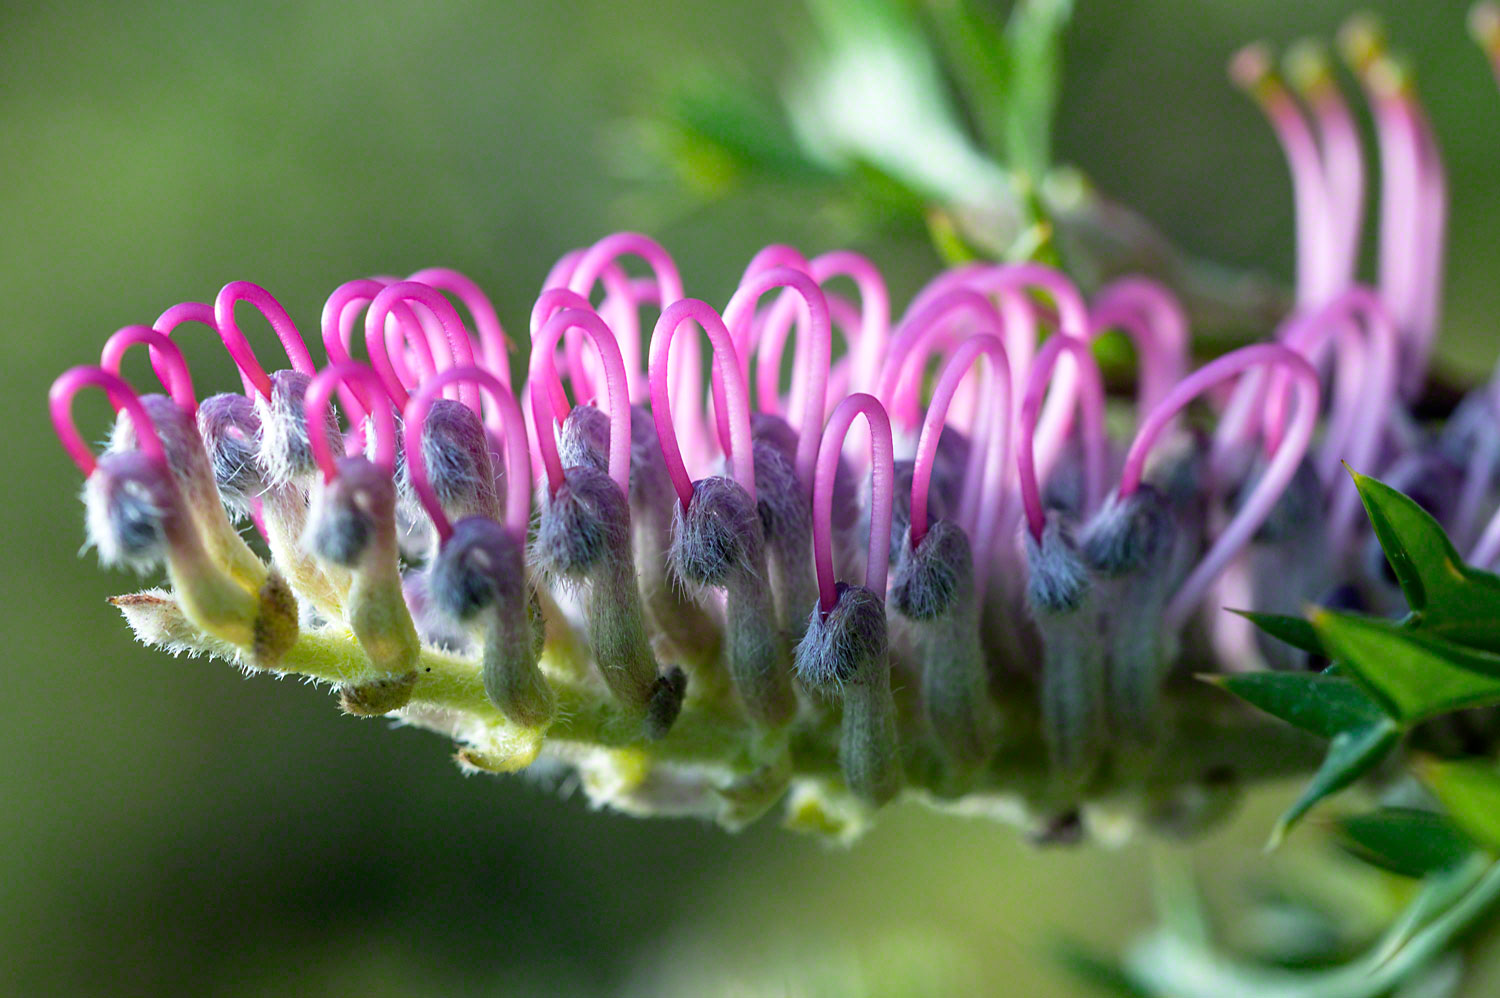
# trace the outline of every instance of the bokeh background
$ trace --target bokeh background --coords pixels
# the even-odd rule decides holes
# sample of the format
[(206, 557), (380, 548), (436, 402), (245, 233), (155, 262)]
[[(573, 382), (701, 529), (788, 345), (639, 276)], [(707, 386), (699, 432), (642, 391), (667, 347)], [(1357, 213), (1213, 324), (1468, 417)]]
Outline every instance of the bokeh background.
[[(627, 820), (519, 779), (463, 778), (438, 737), (340, 716), (325, 692), (140, 650), (103, 598), (137, 584), (82, 557), (78, 479), (43, 421), (45, 387), (62, 367), (92, 360), (108, 332), (242, 277), (267, 285), (309, 327), (326, 292), (349, 277), (451, 264), (479, 279), (514, 332), (552, 260), (616, 227), (647, 228), (677, 254), (692, 294), (722, 303), (753, 250), (773, 240), (821, 253), (844, 235), (813, 198), (759, 185), (714, 204), (673, 199), (657, 165), (632, 155), (624, 119), (650, 115), (661, 93), (689, 73), (723, 74), (773, 89), (802, 50), (809, 19), (795, 0), (697, 3), (542, 2), (186, 3), (143, 1), (0, 6), (0, 382), (7, 424), (0, 447), (0, 993), (253, 995), (1080, 994), (1051, 955), (1062, 938), (1110, 951), (1149, 925), (1152, 865), (1185, 860), (1225, 890), (1267, 866), (1256, 848), (1283, 790), (1265, 791), (1225, 830), (1190, 848), (1143, 843), (1120, 850), (1034, 851), (1004, 827), (898, 807), (852, 851), (831, 850), (765, 823), (737, 837), (694, 823)], [(1224, 81), (1225, 58), (1245, 40), (1331, 33), (1353, 5), (1302, 0), (1083, 0), (1068, 39), (1057, 151), (1197, 253), (1289, 277), (1291, 200), (1279, 153), (1257, 111)], [(1497, 354), (1500, 102), (1480, 53), (1464, 36), (1464, 1), (1372, 3), (1415, 64), (1448, 160), (1454, 194), (1444, 366), (1474, 375)], [(936, 264), (923, 239), (896, 225), (856, 243), (887, 267), (899, 304)], [(206, 335), (189, 346), (200, 393), (233, 387), (231, 367)], [(79, 408), (91, 433), (105, 426), (101, 405)], [(1495, 976), (1477, 979), (1472, 994), (1494, 994)]]

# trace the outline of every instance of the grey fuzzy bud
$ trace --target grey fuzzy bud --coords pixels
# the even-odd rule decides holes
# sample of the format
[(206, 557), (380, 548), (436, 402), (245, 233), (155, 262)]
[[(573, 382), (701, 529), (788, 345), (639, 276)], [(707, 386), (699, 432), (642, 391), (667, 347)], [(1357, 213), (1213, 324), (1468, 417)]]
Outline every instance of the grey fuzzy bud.
[(691, 584), (725, 589), (727, 657), (731, 679), (749, 716), (759, 724), (774, 728), (789, 721), (795, 709), (785, 637), (776, 623), (775, 612), (766, 581), (765, 555), (759, 512), (745, 489), (729, 478), (713, 477), (694, 482), (694, 494), (685, 513), (677, 503), (670, 560), (679, 577)]
[(1058, 613), (1077, 609), (1087, 597), (1091, 585), (1086, 566), (1078, 554), (1070, 528), (1058, 514), (1054, 512), (1048, 514), (1042, 541), (1036, 542), (1028, 531), (1026, 538), (1029, 567), (1027, 594), (1030, 605), (1043, 612)]
[(231, 511), (242, 516), (248, 514), (251, 500), (265, 490), (266, 484), (257, 453), (257, 441), (260, 435), (260, 422), (253, 402), (246, 396), (235, 392), (210, 396), (199, 405), (197, 418), (199, 431), (210, 460), (213, 477), (222, 499)]
[(106, 566), (121, 566), (145, 572), (161, 563), (167, 552), (167, 536), (163, 520), (170, 512), (173, 492), (170, 480), (162, 467), (137, 450), (103, 454), (84, 486), (87, 531), (91, 543), (97, 548), (101, 562)]
[(977, 606), (974, 599), (972, 554), (966, 534), (950, 520), (936, 521), (916, 549), (904, 542), (892, 582), (892, 606), (912, 622), (922, 662), (922, 696), (924, 712), (936, 740), (947, 757), (966, 769), (982, 765), (994, 752), (999, 731), (999, 714), (989, 697), (988, 672), (979, 638)]
[(1172, 590), (1171, 566), (1180, 537), (1175, 515), (1165, 495), (1147, 484), (1126, 499), (1113, 495), (1083, 531), (1082, 557), (1097, 574), (1097, 601), (1104, 629), (1107, 663), (1107, 713), (1117, 733), (1143, 745), (1154, 738), (1161, 684), (1165, 676), (1165, 654), (1162, 614)]
[[(587, 465), (601, 471), (608, 471), (608, 453), (610, 429), (610, 417), (594, 405), (578, 405), (571, 410), (563, 422), (558, 441), (559, 455), (563, 468)], [(632, 427), (636, 421), (633, 412)]]
[(492, 452), (488, 436), (479, 416), (467, 406), (455, 400), (436, 399), (429, 410), (422, 431), (422, 453), (428, 478), (444, 512), (452, 521), (471, 516), (483, 516), (498, 521), (504, 518), (497, 492), (496, 456)]
[[(312, 476), (317, 470), (308, 433), (304, 406), (306, 391), (311, 381), (310, 376), (294, 370), (278, 370), (270, 375), (271, 388), (270, 399), (256, 393), (254, 400), (260, 424), (258, 455), (268, 481), (273, 484), (285, 484), (304, 480)], [(329, 443), (336, 453), (341, 449), (341, 432), (331, 407), (323, 413)]]
[(459, 521), (434, 561), (428, 582), (430, 594), (437, 605), (460, 620), (469, 620), (483, 613), (483, 643), (481, 675), (487, 696), (512, 720), (527, 727), (541, 727), (550, 721), (556, 705), (552, 692), (537, 665), (529, 613), (529, 597), (521, 546), (509, 531), (491, 519), (475, 516)]
[(903, 781), (895, 705), (891, 694), (888, 641), (883, 601), (866, 587), (840, 584), (835, 605), (826, 615), (815, 607), (805, 636), (796, 653), (797, 673), (810, 685), (839, 694), (843, 707), (840, 748), (840, 765), (846, 785), (855, 796), (878, 807), (898, 794)]
[(1092, 772), (1101, 754), (1105, 730), (1105, 651), (1099, 615), (1084, 565), (1060, 521), (1060, 515), (1050, 512), (1040, 544), (1026, 533), (1030, 577), (1027, 597), (1043, 643), (1042, 692), (1043, 729), (1056, 772), (1070, 785), (1081, 784)]
[(633, 711), (646, 711), (647, 733), (656, 738), (664, 734), (681, 702), (681, 694), (670, 680), (662, 686), (647, 633), (631, 556), (628, 500), (608, 473), (589, 464), (566, 468), (563, 484), (545, 502), (532, 552), (534, 561), (546, 573), (586, 586), (584, 594), (587, 635), (600, 675), (618, 700)]
[(435, 605), (443, 612), (460, 621), (470, 620), (497, 600), (521, 600), (524, 589), (524, 575), (518, 544), (501, 525), (485, 517), (470, 517), (453, 524), (453, 532), (429, 567), (427, 590)]
[(322, 486), (315, 494), (304, 535), (304, 543), (320, 558), (341, 566), (352, 568), (358, 563), (374, 537), (375, 527), (371, 517), (356, 501), (353, 489), (347, 486), (340, 477)]

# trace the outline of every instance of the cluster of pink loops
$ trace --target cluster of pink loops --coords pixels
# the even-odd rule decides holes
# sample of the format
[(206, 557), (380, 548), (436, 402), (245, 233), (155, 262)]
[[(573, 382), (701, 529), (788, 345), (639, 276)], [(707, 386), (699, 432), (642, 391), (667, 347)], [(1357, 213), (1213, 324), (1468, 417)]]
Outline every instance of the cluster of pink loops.
[[(365, 321), (366, 347), (373, 367), (391, 398), (404, 405), (409, 394), (391, 360), (392, 352), (387, 349), (386, 338), (387, 318), (395, 314), (408, 342), (413, 332), (419, 333), (430, 352), (433, 370), (425, 372), (424, 382), (449, 369), (474, 367), (472, 343), (460, 317), (452, 304), (438, 291), (428, 285), (407, 281), (388, 285), (379, 292), (369, 306)], [(402, 323), (396, 309), (399, 303), (415, 304), (434, 316), (441, 329), (442, 336), (428, 334), (425, 323), (412, 330), (410, 322)], [(457, 399), (477, 413), (483, 412), (476, 383), (461, 379), (448, 379), (444, 385), (457, 383)], [(425, 359), (419, 346), (417, 353), (420, 359)]]
[[(570, 410), (555, 369), (554, 352), (558, 342), (568, 330), (580, 329), (591, 338), (603, 362), (610, 421), (608, 456), (609, 475), (628, 497), (631, 447), (631, 414), (627, 379), (623, 359), (612, 332), (590, 307), (566, 309), (552, 314), (532, 341), (529, 389), (535, 435), (543, 457), (551, 493), (555, 494), (563, 482), (563, 470), (553, 430), (554, 424), (560, 424)], [(558, 405), (550, 388), (555, 384), (563, 405)]]
[(196, 415), (197, 403), (188, 366), (180, 348), (166, 335), (145, 325), (131, 325), (117, 330), (106, 342), (101, 354), (100, 367), (118, 376), (124, 355), (132, 345), (141, 344), (147, 346), (154, 370), (175, 403), (191, 416)]
[[(795, 468), (804, 487), (810, 494), (813, 468), (817, 458), (822, 420), (825, 410), (832, 344), (831, 324), (827, 303), (820, 287), (805, 271), (784, 266), (757, 269), (743, 281), (732, 297), (724, 313), (724, 320), (735, 348), (735, 357), (742, 360), (749, 348), (756, 304), (766, 292), (779, 287), (788, 288), (802, 300), (807, 319), (806, 335), (799, 337), (797, 358), (801, 377), (794, 378), (791, 417), (798, 434)], [(720, 442), (727, 455), (734, 456), (723, 405), (722, 379), (716, 368), (712, 376), (714, 406)]]
[(687, 509), (693, 495), (693, 483), (686, 467), (672, 416), (669, 369), (674, 336), (682, 325), (694, 322), (704, 330), (712, 346), (714, 368), (724, 387), (723, 411), (727, 414), (730, 451), (740, 456), (729, 460), (734, 478), (754, 500), (756, 495), (752, 451), (748, 387), (731, 338), (722, 318), (710, 305), (698, 299), (681, 299), (666, 307), (657, 321), (651, 339), (649, 357), (649, 377), (652, 412), (666, 466), (683, 509)]
[(847, 397), (836, 406), (823, 433), (816, 466), (813, 497), (813, 545), (821, 611), (825, 614), (833, 609), (837, 596), (832, 550), (832, 495), (844, 440), (857, 415), (864, 415), (871, 440), (871, 493), (865, 586), (883, 601), (886, 593), (893, 500), (894, 458), (891, 424), (885, 409), (873, 395), (856, 393)]
[[(351, 347), (359, 309), (370, 304), (384, 288), (395, 282), (389, 277), (354, 279), (341, 285), (330, 294), (321, 311), (320, 324), (322, 338), (330, 363), (352, 362)], [(401, 302), (393, 311), (395, 321), (387, 323), (384, 345), (399, 378), (405, 386), (415, 383), (404, 366), (402, 323), (408, 328), (418, 320), (408, 306)], [(380, 393), (368, 394), (362, 385), (342, 382), (337, 387), (341, 402), (353, 421), (359, 423), (368, 412), (373, 399), (388, 396), (382, 381)], [(432, 366), (431, 352), (424, 337), (416, 342), (415, 350), (423, 354), (428, 367)]]
[[(329, 444), (325, 416), (331, 395), (340, 384), (361, 382), (371, 402), (355, 419), (361, 422), (367, 417), (373, 421), (375, 433), (375, 463), (394, 476), (396, 457), (396, 430), (393, 409), (375, 372), (367, 365), (353, 361), (337, 361), (329, 365), (314, 376), (306, 392), (304, 403), (305, 419), (312, 453), (323, 474), (325, 482), (330, 482), (338, 475), (338, 462)], [(349, 451), (352, 455), (358, 452), (351, 445)]]
[(947, 410), (963, 378), (981, 357), (988, 357), (991, 367), (991, 384), (999, 389), (1001, 399), (989, 401), (990, 421), (983, 449), (976, 440), (974, 451), (985, 453), (982, 480), (971, 467), (965, 475), (962, 508), (974, 507), (960, 522), (973, 536), (972, 548), (977, 587), (982, 590), (989, 549), (1005, 497), (1005, 480), (1010, 461), (1012, 396), (1010, 365), (1000, 336), (981, 332), (965, 340), (954, 353), (940, 375), (918, 439), (914, 463), (910, 517), (910, 543), (914, 547), (922, 543), (928, 528), (928, 501), (931, 479)]
[[(610, 261), (602, 266), (598, 280), (605, 290), (604, 301), (597, 311), (615, 337), (626, 368), (631, 403), (644, 402), (650, 395), (640, 360), (641, 348), (638, 310), (642, 304), (661, 304), (660, 286), (655, 276), (636, 279), (629, 278), (618, 262)], [(588, 294), (571, 290), (569, 282), (586, 251), (581, 249), (568, 252), (557, 262), (544, 280), (542, 294), (533, 305), (530, 317), (530, 331), (533, 339), (547, 318), (562, 307), (581, 307), (569, 303), (575, 299), (553, 298), (553, 293), (565, 292), (584, 302), (583, 307), (594, 308)], [(568, 375), (581, 400), (594, 397), (602, 363), (596, 354), (585, 353), (584, 346), (590, 340), (577, 330), (570, 330), (564, 338)]]
[(510, 345), (491, 300), (473, 280), (455, 269), (443, 267), (433, 267), (421, 270), (409, 276), (406, 280), (427, 285), (439, 291), (454, 295), (461, 301), (472, 317), (479, 340), (483, 366), (497, 377), (506, 387), (510, 387), (509, 353)]
[(91, 476), (98, 462), (74, 423), (71, 410), (74, 397), (85, 387), (98, 387), (104, 391), (117, 411), (124, 410), (135, 427), (139, 450), (165, 467), (166, 455), (155, 426), (134, 390), (119, 376), (100, 367), (79, 366), (67, 370), (54, 381), (49, 392), (49, 411), (56, 432), (65, 450), (86, 477)]
[(403, 445), (412, 486), (433, 522), (441, 542), (452, 536), (452, 528), (428, 476), (422, 445), (426, 419), (432, 405), (448, 385), (460, 382), (470, 383), (488, 394), (498, 409), (504, 430), (507, 496), (505, 510), (505, 526), (523, 547), (530, 516), (531, 480), (526, 427), (520, 408), (510, 390), (491, 373), (471, 364), (442, 370), (418, 387), (404, 405)]
[(281, 344), (294, 370), (311, 376), (316, 368), (304, 342), (294, 323), (282, 305), (266, 289), (247, 281), (237, 281), (224, 285), (214, 301), (214, 319), (221, 338), (243, 375), (254, 389), (267, 399), (271, 395), (271, 382), (237, 323), (234, 313), (237, 304), (243, 301), (253, 305), (268, 321)]
[(1082, 437), (1084, 457), (1085, 495), (1085, 512), (1096, 508), (1102, 496), (1106, 462), (1104, 420), (1104, 399), (1101, 375), (1085, 340), (1060, 334), (1048, 340), (1039, 353), (1028, 377), (1020, 411), (1020, 444), (1018, 452), (1018, 469), (1023, 507), (1032, 536), (1040, 542), (1045, 525), (1035, 453), (1034, 435), (1043, 400), (1063, 352), (1070, 351), (1080, 377), (1065, 386), (1059, 378), (1052, 391), (1065, 393), (1070, 409), (1075, 398), (1082, 413)]
[(1104, 287), (1095, 298), (1091, 312), (1091, 340), (1114, 328), (1124, 330), (1134, 344), (1140, 368), (1137, 404), (1141, 412), (1153, 408), (1186, 373), (1190, 343), (1186, 315), (1177, 299), (1163, 285), (1144, 277), (1124, 277)]
[(1254, 344), (1217, 358), (1180, 382), (1144, 420), (1125, 458), (1119, 493), (1124, 498), (1138, 491), (1149, 454), (1166, 425), (1194, 399), (1217, 385), (1254, 368), (1267, 367), (1286, 371), (1292, 377), (1296, 392), (1295, 416), (1261, 477), (1236, 514), (1172, 598), (1166, 610), (1165, 620), (1170, 631), (1181, 627), (1208, 588), (1265, 521), (1297, 470), (1315, 429), (1320, 401), (1318, 374), (1302, 355), (1281, 344)]

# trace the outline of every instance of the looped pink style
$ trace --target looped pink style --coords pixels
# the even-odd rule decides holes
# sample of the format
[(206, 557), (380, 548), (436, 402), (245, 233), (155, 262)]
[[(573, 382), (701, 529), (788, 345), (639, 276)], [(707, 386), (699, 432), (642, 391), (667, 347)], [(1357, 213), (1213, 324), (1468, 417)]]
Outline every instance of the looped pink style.
[(685, 464), (674, 425), (669, 390), (669, 363), (674, 335), (683, 324), (694, 321), (704, 330), (711, 343), (713, 364), (724, 396), (716, 405), (727, 417), (730, 454), (730, 467), (734, 480), (746, 489), (752, 500), (756, 497), (752, 450), (748, 387), (729, 332), (719, 314), (707, 303), (697, 299), (681, 299), (668, 306), (658, 319), (651, 340), (649, 356), (649, 376), (652, 412), (666, 465), (683, 510), (687, 509), (693, 493), (693, 484)]
[[(218, 335), (219, 331), (212, 305), (200, 302), (183, 302), (167, 308), (152, 325), (154, 329), (171, 338), (180, 326), (192, 322), (201, 323)], [(151, 363), (157, 377), (164, 385), (172, 375), (166, 368), (166, 360), (153, 351), (150, 356)], [(248, 395), (255, 390), (248, 376), (236, 364), (236, 372), (240, 377), (244, 393)]]
[[(661, 244), (647, 236), (633, 232), (618, 232), (604, 237), (582, 252), (568, 273), (567, 286), (587, 298), (591, 295), (595, 284), (604, 278), (610, 266), (626, 256), (635, 256), (646, 262), (655, 277), (661, 305), (664, 309), (685, 297), (683, 282), (674, 260)], [(671, 374), (673, 396), (681, 411), (694, 414), (692, 419), (683, 421), (682, 443), (693, 461), (706, 460), (712, 449), (705, 426), (698, 421), (703, 409), (701, 348), (697, 337), (689, 337), (676, 352)], [(632, 368), (638, 368), (638, 348), (633, 344), (628, 348), (622, 346), (622, 352), (630, 351)], [(631, 398), (640, 398), (640, 389), (635, 388)]]
[(86, 477), (91, 476), (97, 464), (96, 457), (77, 429), (72, 417), (72, 403), (77, 394), (86, 387), (98, 387), (106, 393), (115, 409), (126, 411), (134, 426), (139, 449), (150, 458), (166, 467), (166, 455), (154, 423), (134, 390), (119, 376), (101, 367), (77, 366), (66, 371), (54, 381), (49, 392), (49, 411), (56, 432), (66, 452)]
[(1295, 380), (1296, 410), (1287, 433), (1279, 442), (1263, 475), (1235, 515), (1168, 603), (1165, 619), (1170, 629), (1180, 628), (1211, 585), (1264, 522), (1295, 473), (1314, 433), (1319, 407), (1318, 374), (1302, 355), (1284, 345), (1267, 343), (1244, 347), (1218, 358), (1186, 377), (1144, 420), (1126, 456), (1119, 491), (1121, 497), (1129, 497), (1139, 488), (1148, 455), (1165, 426), (1198, 395), (1255, 367), (1268, 366), (1284, 370)]
[(940, 374), (918, 441), (914, 464), (910, 516), (910, 543), (914, 547), (921, 543), (928, 531), (928, 499), (932, 474), (947, 411), (959, 384), (981, 357), (988, 357), (991, 368), (991, 384), (1000, 392), (1000, 400), (990, 400), (988, 406), (991, 422), (987, 429), (985, 448), (976, 442), (973, 450), (985, 454), (982, 480), (971, 467), (965, 473), (960, 525), (971, 534), (976, 586), (982, 591), (992, 540), (1001, 515), (1010, 460), (1012, 432), (1011, 415), (1013, 410), (1010, 367), (1003, 343), (997, 334), (979, 333), (961, 343)]
[[(379, 376), (389, 396), (403, 406), (410, 395), (392, 363), (385, 337), (386, 320), (401, 302), (419, 305), (433, 316), (441, 328), (442, 336), (428, 336), (424, 323), (421, 331), (434, 360), (435, 374), (457, 367), (471, 367), (474, 363), (472, 344), (461, 319), (453, 305), (439, 291), (427, 285), (408, 281), (392, 284), (382, 289), (370, 304), (365, 321), (366, 343), (372, 366)], [(476, 384), (460, 379), (449, 379), (445, 384), (458, 383), (458, 399), (478, 414), (482, 411)], [(410, 339), (409, 323), (406, 337)]]
[(143, 325), (131, 325), (117, 330), (106, 342), (101, 354), (100, 367), (118, 376), (123, 358), (130, 346), (138, 344), (146, 345), (157, 375), (175, 403), (191, 416), (196, 415), (197, 403), (188, 366), (179, 346), (163, 333)]
[(265, 398), (270, 398), (271, 382), (235, 319), (234, 310), (237, 303), (246, 302), (258, 309), (271, 325), (294, 370), (311, 376), (316, 369), (311, 356), (293, 321), (282, 305), (266, 289), (247, 281), (235, 281), (224, 286), (216, 297), (214, 304), (214, 319), (223, 342), (250, 385)]
[[(338, 462), (329, 444), (325, 415), (331, 394), (342, 383), (362, 382), (372, 405), (357, 418), (362, 420), (367, 417), (373, 421), (375, 436), (375, 463), (394, 476), (396, 459), (396, 429), (393, 409), (385, 395), (379, 378), (370, 366), (354, 361), (341, 361), (328, 365), (314, 376), (305, 394), (304, 410), (310, 446), (326, 482), (331, 482), (338, 475)], [(351, 455), (358, 452), (350, 448)]]
[(1185, 373), (1188, 364), (1189, 340), (1187, 316), (1174, 296), (1162, 285), (1147, 278), (1126, 276), (1105, 286), (1095, 298), (1091, 313), (1091, 340), (1111, 328), (1121, 328), (1134, 342), (1140, 368), (1137, 402), (1142, 411), (1154, 408)]
[(495, 375), (505, 386), (510, 387), (509, 355), (510, 345), (491, 300), (473, 280), (455, 269), (443, 267), (432, 267), (415, 272), (406, 280), (424, 284), (459, 298), (472, 317), (479, 340), (484, 367)]
[[(562, 485), (564, 473), (552, 427), (562, 422), (570, 408), (555, 368), (554, 353), (558, 342), (568, 330), (580, 329), (591, 338), (603, 361), (608, 399), (610, 424), (608, 463), (609, 475), (628, 497), (631, 448), (631, 414), (627, 380), (622, 356), (612, 332), (591, 308), (570, 308), (553, 314), (544, 324), (532, 342), (529, 389), (534, 425), (552, 495)], [(555, 399), (560, 396), (565, 404), (558, 407)]]
[[(795, 468), (804, 488), (811, 492), (813, 466), (817, 457), (822, 419), (825, 409), (831, 354), (831, 323), (827, 302), (818, 284), (806, 272), (784, 266), (762, 268), (749, 275), (735, 292), (724, 312), (724, 320), (744, 372), (743, 360), (749, 350), (756, 303), (766, 292), (779, 287), (788, 288), (802, 300), (807, 319), (806, 334), (799, 337), (797, 355), (798, 374), (792, 380), (791, 422), (798, 432)], [(714, 383), (715, 414), (721, 445), (729, 456), (734, 454), (728, 432), (727, 417), (718, 403), (723, 392), (717, 367), (712, 375)]]
[(959, 319), (966, 315), (978, 321), (980, 331), (1003, 337), (1006, 326), (992, 302), (978, 290), (959, 284), (940, 293), (925, 296), (921, 306), (909, 309), (890, 341), (876, 393), (893, 418), (903, 425), (914, 427), (921, 422), (921, 404), (922, 374), (929, 356), (937, 346), (939, 338)]
[(467, 365), (445, 369), (426, 381), (408, 399), (403, 412), (403, 442), (409, 474), (413, 488), (433, 522), (442, 543), (452, 535), (452, 526), (443, 510), (429, 479), (422, 447), (422, 438), (428, 411), (446, 386), (461, 382), (469, 382), (486, 392), (495, 404), (504, 425), (507, 494), (505, 509), (505, 526), (523, 547), (530, 518), (531, 480), (527, 434), (521, 410), (510, 390), (493, 375), (478, 366)]
[(864, 585), (883, 601), (886, 593), (893, 500), (894, 460), (892, 432), (889, 417), (878, 399), (866, 393), (855, 393), (842, 400), (835, 408), (823, 433), (816, 467), (813, 497), (813, 545), (821, 611), (825, 614), (832, 610), (837, 599), (832, 550), (832, 495), (843, 443), (856, 417), (863, 414), (869, 429), (871, 452), (871, 483), (870, 524), (865, 581)]
[(1045, 525), (1045, 515), (1042, 508), (1034, 441), (1037, 422), (1048, 384), (1053, 381), (1059, 359), (1065, 350), (1071, 353), (1081, 375), (1071, 387), (1058, 382), (1052, 390), (1074, 395), (1082, 412), (1086, 511), (1095, 509), (1102, 497), (1106, 457), (1104, 429), (1104, 400), (1101, 374), (1084, 339), (1059, 335), (1051, 338), (1043, 345), (1029, 374), (1020, 412), (1020, 446), (1017, 454), (1021, 495), (1029, 529), (1036, 540), (1040, 542)]

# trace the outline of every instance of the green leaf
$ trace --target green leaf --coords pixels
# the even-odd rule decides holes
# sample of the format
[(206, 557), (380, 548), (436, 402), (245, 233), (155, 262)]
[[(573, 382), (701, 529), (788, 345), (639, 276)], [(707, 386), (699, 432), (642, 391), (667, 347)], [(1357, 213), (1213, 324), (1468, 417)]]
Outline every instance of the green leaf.
[(1027, 174), (1038, 183), (1051, 166), (1051, 132), (1061, 73), (1061, 35), (1072, 16), (1073, 0), (1021, 0), (1013, 9), (1006, 31), (1010, 67), (1008, 98), (1006, 104), (1006, 159), (1010, 166)]
[(1341, 732), (1332, 739), (1323, 763), (1293, 805), (1283, 814), (1274, 827), (1267, 848), (1274, 849), (1296, 822), (1304, 816), (1320, 801), (1343, 789), (1368, 772), (1384, 758), (1399, 740), (1400, 730), (1395, 723), (1384, 717), (1364, 727)]
[(1328, 657), (1310, 621), (1301, 617), (1233, 609), (1229, 611), (1249, 620), (1268, 635), (1303, 651), (1326, 658)]
[(1493, 762), (1476, 760), (1430, 761), (1420, 766), (1419, 770), (1424, 780), (1445, 808), (1455, 824), (1480, 844), (1493, 851), (1500, 851), (1500, 771)]
[(1414, 500), (1378, 480), (1350, 471), (1374, 530), (1412, 612), (1407, 625), (1430, 635), (1500, 653), (1500, 576), (1465, 565), (1439, 523)]
[(1386, 707), (1388, 712), (1405, 726), (1451, 711), (1500, 703), (1500, 655), (1463, 646), (1408, 629), (1393, 621), (1322, 611), (1314, 617), (1314, 625), (1326, 648)]
[(1258, 708), (1303, 730), (1331, 739), (1345, 732), (1364, 729), (1385, 719), (1385, 712), (1359, 686), (1346, 678), (1315, 673), (1261, 672), (1253, 673), (1209, 676), (1205, 678)]
[(1008, 132), (1006, 108), (1008, 101), (1010, 66), (1008, 46), (1000, 26), (981, 5), (970, 0), (951, 0), (928, 5), (940, 42), (984, 143), (992, 153), (1004, 155)]
[(1368, 862), (1404, 876), (1420, 878), (1435, 872), (1455, 868), (1473, 854), (1474, 843), (1444, 815), (1435, 812), (1409, 808), (1387, 808), (1370, 813), (1344, 818), (1338, 824), (1344, 848)]

